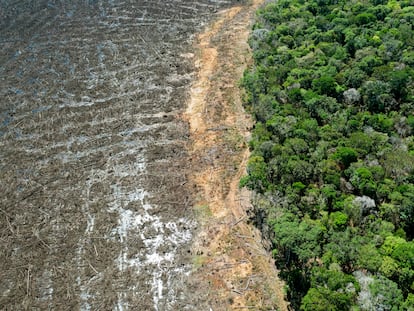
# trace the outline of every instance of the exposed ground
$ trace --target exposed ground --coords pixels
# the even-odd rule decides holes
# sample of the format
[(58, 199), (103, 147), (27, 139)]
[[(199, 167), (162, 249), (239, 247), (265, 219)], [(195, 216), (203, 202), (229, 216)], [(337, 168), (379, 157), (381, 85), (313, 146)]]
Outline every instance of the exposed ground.
[(188, 124), (179, 117), (185, 108), (194, 69), (191, 53), (195, 36), (214, 16), (217, 11), (230, 5), (232, 1), (190, 0), (145, 0), (47, 1), (12, 0), (0, 2), (0, 249), (0, 310), (171, 310), (198, 309), (189, 300), (185, 280), (191, 269), (190, 244), (195, 226), (191, 210), (191, 198), (187, 188), (187, 151), (189, 132)]
[(203, 306), (202, 310), (283, 310), (287, 310), (288, 306), (284, 299), (283, 284), (278, 278), (274, 263), (264, 247), (260, 232), (249, 223), (250, 193), (246, 190), (240, 190), (238, 186), (240, 178), (245, 172), (246, 163), (249, 153), (246, 142), (252, 122), (243, 110), (240, 90), (237, 84), (249, 60), (249, 52), (247, 41), (254, 12), (263, 1), (256, 0), (244, 5), (230, 8), (221, 12), (218, 20), (203, 33), (198, 36), (197, 55), (196, 60), (198, 71), (198, 76), (191, 90), (191, 97), (186, 115), (190, 123), (191, 136), (193, 143), (191, 153), (193, 170), (191, 176), (196, 192), (196, 201), (194, 206), (201, 227), (192, 248), (194, 265), (194, 287), (200, 298), (198, 305)]
[[(245, 140), (250, 124), (241, 107), (237, 81), (248, 58), (246, 41), (253, 10), (260, 1), (222, 11), (240, 1), (184, 0), (68, 1), (0, 1), (0, 248), (0, 310), (174, 310), (219, 310), (270, 307), (275, 299), (284, 308), (274, 268), (260, 242), (260, 234), (246, 223), (250, 194), (238, 190), (237, 186), (247, 154)], [(217, 15), (217, 22), (200, 37), (195, 36)], [(188, 102), (189, 108), (182, 117)]]

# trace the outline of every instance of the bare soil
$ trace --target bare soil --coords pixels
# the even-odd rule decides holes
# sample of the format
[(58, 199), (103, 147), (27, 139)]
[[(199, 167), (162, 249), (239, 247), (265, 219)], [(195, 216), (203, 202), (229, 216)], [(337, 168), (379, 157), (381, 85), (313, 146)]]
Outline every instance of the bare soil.
[(248, 222), (251, 209), (249, 191), (238, 187), (240, 178), (245, 172), (249, 151), (246, 143), (252, 122), (243, 109), (238, 82), (250, 59), (250, 53), (247, 43), (248, 36), (254, 12), (263, 1), (256, 0), (244, 5), (234, 7), (221, 11), (217, 20), (204, 32), (198, 36), (196, 65), (198, 69), (198, 77), (191, 88), (191, 96), (186, 116), (190, 124), (191, 137), (193, 144), (190, 154), (192, 158), (192, 169), (191, 179), (194, 183), (196, 200), (194, 207), (201, 225), (192, 248), (194, 267), (194, 289), (200, 298), (197, 303), (204, 310), (287, 310), (288, 306), (284, 298), (283, 283), (279, 280), (274, 263), (265, 248), (260, 232)]
[(237, 81), (250, 57), (246, 42), (253, 11), (261, 1), (204, 0), (140, 0), (0, 1), (0, 238), (0, 310), (225, 310), (286, 308), (272, 261), (262, 245), (259, 232), (246, 223), (250, 194), (237, 188), (248, 154), (246, 143), (250, 121), (243, 111)]

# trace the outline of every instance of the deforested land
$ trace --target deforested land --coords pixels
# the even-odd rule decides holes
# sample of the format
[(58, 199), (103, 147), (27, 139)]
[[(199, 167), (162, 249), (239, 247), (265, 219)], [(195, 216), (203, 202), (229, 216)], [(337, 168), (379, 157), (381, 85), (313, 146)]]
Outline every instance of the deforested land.
[(181, 118), (189, 96), (189, 88), (195, 72), (193, 47), (195, 36), (214, 19), (217, 12), (232, 5), (232, 1), (0, 1), (0, 193), (1, 253), (0, 305), (2, 310), (46, 309), (63, 310), (196, 310), (186, 285), (186, 276), (192, 271), (191, 242), (196, 225), (191, 208), (192, 198), (187, 187), (189, 129), (188, 122)]

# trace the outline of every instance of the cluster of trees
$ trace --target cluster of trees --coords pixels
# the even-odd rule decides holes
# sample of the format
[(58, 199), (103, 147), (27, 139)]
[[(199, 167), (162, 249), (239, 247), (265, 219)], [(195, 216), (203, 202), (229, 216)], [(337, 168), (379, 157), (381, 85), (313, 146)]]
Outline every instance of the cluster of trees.
[(413, 1), (381, 0), (349, 1), (341, 0), (277, 0), (260, 10), (250, 41), (254, 54), (255, 65), (245, 73), (242, 82), (246, 91), (245, 106), (254, 116), (256, 121), (250, 144), (252, 152), (248, 165), (248, 175), (242, 178), (241, 184), (257, 192), (255, 206), (259, 214), (266, 214), (265, 223), (273, 244), (275, 259), (288, 286), (288, 295), (294, 308), (306, 310), (414, 310), (414, 31), (414, 6), (409, 4)]

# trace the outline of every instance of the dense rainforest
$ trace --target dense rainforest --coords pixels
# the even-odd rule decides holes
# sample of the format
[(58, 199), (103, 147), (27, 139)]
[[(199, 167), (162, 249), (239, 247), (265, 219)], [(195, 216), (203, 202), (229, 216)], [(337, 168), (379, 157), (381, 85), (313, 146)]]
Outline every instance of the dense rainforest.
[(246, 91), (245, 104), (256, 120), (250, 143), (251, 155), (248, 163), (247, 174), (239, 183), (255, 191), (254, 205), (257, 223), (272, 241), (273, 255), (286, 283), (288, 298), (295, 310), (414, 310), (414, 17), (414, 1), (378, 0), (353, 1), (335, 0), (280, 0), (269, 3), (260, 10), (250, 40), (255, 64), (243, 75), (242, 84)]

